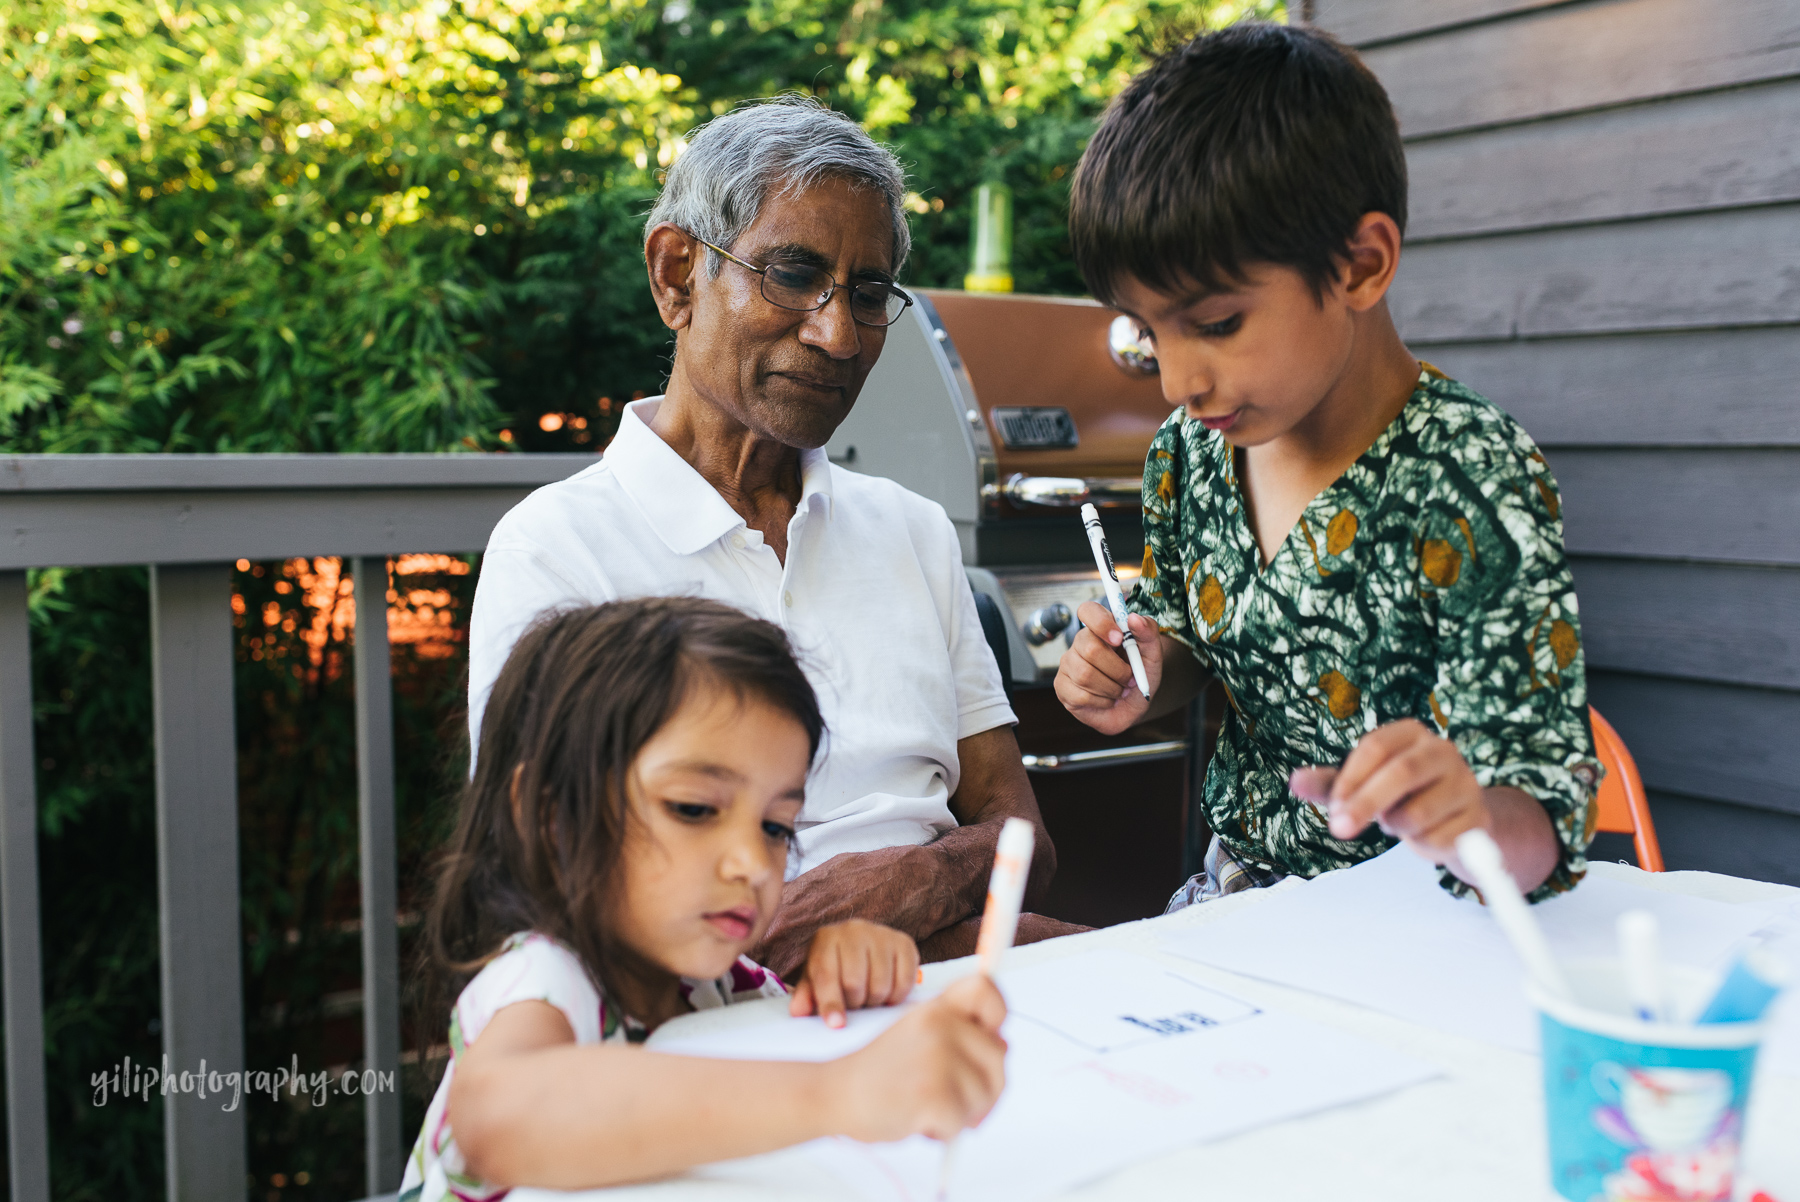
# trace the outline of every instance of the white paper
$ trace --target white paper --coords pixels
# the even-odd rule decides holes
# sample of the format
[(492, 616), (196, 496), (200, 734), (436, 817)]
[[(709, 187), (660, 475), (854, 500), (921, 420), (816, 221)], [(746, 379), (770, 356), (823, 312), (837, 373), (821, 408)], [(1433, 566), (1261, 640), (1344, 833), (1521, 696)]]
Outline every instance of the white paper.
[(833, 1030), (818, 1017), (792, 1018), (738, 1028), (652, 1040), (650, 1049), (706, 1058), (827, 1062), (861, 1049), (899, 1019), (915, 1002), (901, 1006), (849, 1011), (845, 1027)]
[[(1074, 979), (1058, 960), (1003, 974), (999, 981), (1013, 1017), (1027, 1019), (1090, 1051), (1113, 1051), (1204, 1028), (1243, 1020), (1259, 1013), (1256, 1007), (1195, 982), (1177, 970), (1145, 969), (1146, 959), (1125, 951), (1104, 949), (1082, 956), (1082, 974)], [(1132, 981), (1130, 996), (1122, 995), (1115, 981)]]
[[(1523, 1050), (1537, 1049), (1537, 1022), (1523, 992), (1523, 967), (1490, 914), (1478, 902), (1453, 898), (1438, 885), (1436, 868), (1403, 846), (1372, 860), (1283, 890), (1222, 921), (1173, 934), (1163, 945), (1166, 951), (1210, 965), (1340, 998), (1435, 1028)], [(1644, 908), (1657, 916), (1665, 962), (1717, 969), (1771, 918), (1767, 912), (1589, 876), (1574, 890), (1531, 907), (1554, 952), (1563, 959), (1616, 957), (1616, 918), (1627, 909)]]
[[(1194, 981), (1152, 957), (1115, 949), (1099, 949), (1000, 974), (998, 982), (1009, 1003), (1006, 1092), (982, 1126), (959, 1137), (950, 1197), (1022, 1202), (1050, 1196), (1160, 1152), (1379, 1095), (1434, 1076), (1433, 1067), (1329, 1028), (1255, 1007)], [(863, 1145), (844, 1138), (807, 1144), (807, 1153), (869, 1202), (927, 1202), (935, 1197), (943, 1147), (916, 1137), (893, 1144)], [(696, 1055), (818, 1060), (849, 1054), (896, 1020), (893, 1011), (859, 1012), (841, 1033), (804, 1020), (788, 1020), (660, 1042), (655, 1050)], [(767, 1168), (748, 1161), (709, 1167), (706, 1176), (760, 1181)]]
[(1800, 1077), (1800, 900), (1787, 898), (1777, 901), (1746, 904), (1743, 909), (1763, 912), (1766, 920), (1756, 934), (1772, 952), (1788, 963), (1791, 984), (1782, 996), (1777, 998), (1768, 1016), (1769, 1030), (1758, 1056), (1758, 1071)]

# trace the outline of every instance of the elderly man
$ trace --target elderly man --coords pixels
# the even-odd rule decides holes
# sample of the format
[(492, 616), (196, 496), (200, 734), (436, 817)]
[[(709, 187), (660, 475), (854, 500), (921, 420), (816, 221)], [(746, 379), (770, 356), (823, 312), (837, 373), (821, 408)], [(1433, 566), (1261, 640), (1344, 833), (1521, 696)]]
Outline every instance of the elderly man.
[[(1039, 827), (1027, 901), (1043, 896), (1055, 858), (1022, 766), (998, 669), (983, 637), (953, 529), (941, 507), (894, 484), (831, 465), (821, 448), (848, 414), (882, 350), (887, 328), (912, 301), (894, 282), (910, 250), (899, 162), (851, 121), (810, 101), (790, 98), (739, 109), (696, 130), (646, 223), (645, 253), (651, 291), (676, 348), (665, 395), (629, 405), (601, 463), (538, 491), (500, 521), (487, 548), (471, 623), (470, 732), (477, 737), (485, 697), (518, 635), (541, 612), (560, 606), (645, 594), (700, 594), (781, 624), (793, 640), (819, 696), (830, 731), (801, 816), (795, 872), (758, 959), (785, 975), (797, 969), (818, 926), (857, 916), (910, 932), (927, 960), (969, 953), (998, 831), (1006, 817), (1023, 817)], [(1021, 940), (1081, 929), (1027, 914)]]

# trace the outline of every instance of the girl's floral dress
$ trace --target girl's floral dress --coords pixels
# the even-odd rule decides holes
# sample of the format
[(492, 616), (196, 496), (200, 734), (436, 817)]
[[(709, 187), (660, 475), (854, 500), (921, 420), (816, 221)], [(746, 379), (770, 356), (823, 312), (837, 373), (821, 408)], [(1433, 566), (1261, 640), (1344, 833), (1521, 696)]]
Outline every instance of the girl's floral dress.
[[(449, 1124), (448, 1099), (458, 1060), (500, 1009), (521, 1001), (543, 1001), (557, 1008), (568, 1021), (578, 1044), (642, 1041), (648, 1033), (642, 1024), (607, 1004), (576, 955), (561, 943), (533, 931), (509, 937), (500, 954), (468, 983), (453, 1006), (449, 1030), (451, 1058), (408, 1161), (398, 1202), (439, 1202), (453, 1198), (469, 1202), (495, 1202), (508, 1192), (469, 1175)], [(705, 1010), (732, 1003), (785, 995), (787, 990), (777, 976), (741, 956), (725, 975), (713, 980), (682, 979), (682, 995), (694, 1010)]]

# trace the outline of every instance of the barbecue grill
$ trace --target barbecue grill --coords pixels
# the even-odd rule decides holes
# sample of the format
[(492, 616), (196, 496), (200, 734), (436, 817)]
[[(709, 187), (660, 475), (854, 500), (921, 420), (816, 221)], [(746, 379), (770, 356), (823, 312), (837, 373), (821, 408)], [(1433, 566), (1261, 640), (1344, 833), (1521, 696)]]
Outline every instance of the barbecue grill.
[(1075, 629), (1078, 605), (1104, 595), (1077, 511), (1086, 501), (1098, 505), (1123, 584), (1136, 577), (1142, 556), (1141, 481), (1147, 445), (1171, 409), (1133, 325), (1112, 310), (1086, 299), (916, 289), (915, 303), (888, 332), (885, 347), (852, 412), (826, 447), (834, 463), (891, 479), (942, 504), (959, 532), (964, 563), (1020, 718), (1019, 740), (1061, 862), (1048, 913), (1097, 924), (1154, 913), (1197, 860), (1206, 832), (1186, 798), (1207, 744), (1203, 705), (1109, 739), (1081, 726), (1063, 711), (1048, 687)]

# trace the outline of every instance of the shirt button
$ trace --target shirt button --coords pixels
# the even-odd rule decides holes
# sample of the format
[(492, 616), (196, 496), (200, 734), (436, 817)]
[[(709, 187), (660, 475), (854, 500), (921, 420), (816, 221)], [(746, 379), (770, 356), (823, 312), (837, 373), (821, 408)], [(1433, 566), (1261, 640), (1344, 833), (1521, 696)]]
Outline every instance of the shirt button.
[(745, 548), (746, 544), (745, 538), (740, 534), (735, 534), (730, 538), (730, 543), (733, 548), (741, 550)]
[(782, 598), (785, 606), (789, 607), (793, 607), (793, 597), (791, 591), (783, 591)]

